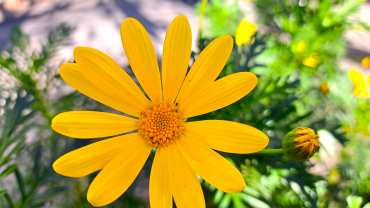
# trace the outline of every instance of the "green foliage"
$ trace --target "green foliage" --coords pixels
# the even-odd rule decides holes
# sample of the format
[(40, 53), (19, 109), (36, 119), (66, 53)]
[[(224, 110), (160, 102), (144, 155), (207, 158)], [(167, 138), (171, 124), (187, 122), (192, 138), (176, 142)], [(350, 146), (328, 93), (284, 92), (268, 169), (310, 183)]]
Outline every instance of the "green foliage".
[[(205, 32), (206, 36), (211, 37), (217, 37), (222, 35), (227, 34), (233, 35), (240, 21), (242, 14), (237, 3), (233, 2), (226, 3), (221, 0), (210, 0), (206, 7), (205, 14), (208, 18), (209, 22), (209, 26), (206, 30), (202, 31)], [(201, 2), (196, 5), (197, 12), (200, 12)]]

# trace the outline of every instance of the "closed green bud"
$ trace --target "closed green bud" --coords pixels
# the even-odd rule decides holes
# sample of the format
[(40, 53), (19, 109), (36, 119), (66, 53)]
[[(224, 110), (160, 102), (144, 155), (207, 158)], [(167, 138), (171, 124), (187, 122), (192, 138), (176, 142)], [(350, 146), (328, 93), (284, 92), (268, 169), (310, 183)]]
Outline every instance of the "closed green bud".
[(316, 135), (314, 130), (311, 129), (306, 127), (298, 127), (289, 132), (284, 138), (283, 140), (282, 147), (284, 154), (292, 160), (294, 161), (301, 162), (305, 161), (311, 158), (319, 149), (320, 148), (318, 140), (320, 135)]

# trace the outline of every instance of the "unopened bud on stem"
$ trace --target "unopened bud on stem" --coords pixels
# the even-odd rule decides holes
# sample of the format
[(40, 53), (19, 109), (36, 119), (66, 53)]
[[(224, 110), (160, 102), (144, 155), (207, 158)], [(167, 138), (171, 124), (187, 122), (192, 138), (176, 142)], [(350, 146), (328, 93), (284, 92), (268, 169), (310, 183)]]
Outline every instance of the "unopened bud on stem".
[(319, 149), (320, 148), (318, 138), (319, 140), (319, 135), (316, 135), (314, 130), (311, 129), (306, 127), (298, 127), (289, 132), (284, 138), (283, 140), (282, 147), (284, 154), (292, 160), (299, 162), (305, 161), (311, 158)]

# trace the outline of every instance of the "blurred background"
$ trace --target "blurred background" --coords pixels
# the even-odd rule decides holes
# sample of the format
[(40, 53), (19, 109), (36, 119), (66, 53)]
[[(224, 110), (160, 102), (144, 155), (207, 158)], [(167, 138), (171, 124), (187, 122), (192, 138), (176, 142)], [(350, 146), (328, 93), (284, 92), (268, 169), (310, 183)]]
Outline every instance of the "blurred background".
[[(221, 153), (241, 171), (247, 183), (246, 189), (240, 193), (228, 194), (216, 189), (200, 178), (208, 208), (272, 208), (329, 207), (370, 208), (370, 150), (370, 2), (355, 0), (211, 0), (205, 1), (189, 0), (0, 0), (0, 207), (9, 208), (41, 207), (74, 208), (92, 207), (86, 200), (87, 188), (97, 173), (77, 179), (63, 177), (55, 173), (51, 166), (56, 159), (65, 153), (99, 140), (80, 140), (65, 137), (51, 130), (50, 126), (52, 118), (59, 113), (74, 110), (115, 111), (79, 93), (65, 83), (57, 73), (61, 64), (74, 61), (72, 52), (76, 46), (87, 46), (103, 51), (113, 58), (128, 74), (133, 75), (122, 47), (120, 36), (120, 25), (125, 18), (134, 17), (142, 23), (150, 35), (160, 64), (166, 30), (173, 19), (180, 14), (186, 15), (192, 27), (193, 49), (190, 66), (207, 44), (220, 35), (227, 34), (233, 36), (235, 44), (231, 55), (219, 78), (239, 71), (251, 71), (260, 78), (257, 87), (243, 99), (223, 109), (193, 118), (190, 120), (217, 119), (235, 121), (253, 126), (265, 132), (270, 138), (269, 148), (281, 148), (283, 136), (295, 127), (304, 126), (314, 129), (320, 136), (320, 150), (312, 159), (301, 163), (292, 161), (282, 154), (253, 154), (241, 155)], [(105, 207), (121, 207), (134, 208), (149, 207), (149, 195), (148, 191), (150, 170), (154, 156), (153, 152), (135, 182), (117, 201)]]

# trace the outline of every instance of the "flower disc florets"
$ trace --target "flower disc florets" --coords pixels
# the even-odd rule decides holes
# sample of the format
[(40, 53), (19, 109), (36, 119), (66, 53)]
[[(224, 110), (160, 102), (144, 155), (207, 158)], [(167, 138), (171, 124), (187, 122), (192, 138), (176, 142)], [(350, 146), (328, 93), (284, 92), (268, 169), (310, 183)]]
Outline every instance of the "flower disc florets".
[(171, 103), (162, 102), (158, 102), (151, 105), (147, 110), (143, 111), (139, 119), (139, 130), (147, 143), (155, 147), (166, 145), (173, 140), (179, 137), (183, 130), (183, 121), (181, 118), (181, 114), (177, 112), (177, 108), (175, 104)]
[(283, 141), (283, 147), (282, 147), (284, 154), (290, 158), (291, 159), (295, 161), (301, 162), (307, 160), (313, 156), (319, 149), (320, 148), (318, 138), (319, 140), (319, 135), (316, 135), (314, 130), (311, 129), (306, 127), (298, 127), (289, 132), (284, 138)]

